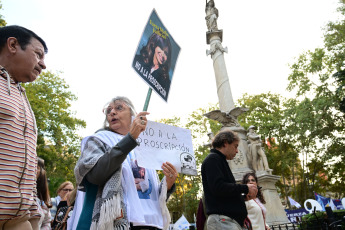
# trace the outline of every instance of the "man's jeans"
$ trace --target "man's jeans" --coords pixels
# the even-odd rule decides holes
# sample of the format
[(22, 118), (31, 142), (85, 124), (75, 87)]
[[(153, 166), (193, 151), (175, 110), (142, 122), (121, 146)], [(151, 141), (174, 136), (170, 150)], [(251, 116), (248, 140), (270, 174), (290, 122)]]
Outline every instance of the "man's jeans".
[(208, 216), (207, 223), (207, 230), (225, 230), (229, 229), (238, 230), (243, 230), (243, 229), (236, 221), (231, 218), (227, 216), (215, 214), (212, 214)]

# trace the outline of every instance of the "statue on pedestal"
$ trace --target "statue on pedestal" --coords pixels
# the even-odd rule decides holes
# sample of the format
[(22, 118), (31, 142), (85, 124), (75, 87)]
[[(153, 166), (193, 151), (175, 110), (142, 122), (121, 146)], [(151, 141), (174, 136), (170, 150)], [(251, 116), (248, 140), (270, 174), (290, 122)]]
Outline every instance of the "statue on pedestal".
[(259, 135), (255, 133), (255, 126), (250, 126), (248, 130), (247, 138), (248, 138), (249, 158), (251, 160), (253, 169), (256, 171), (264, 171), (269, 170), (268, 161), (267, 163), (267, 158), (262, 147), (262, 145), (261, 140)]
[[(280, 200), (275, 184), (280, 177), (272, 174), (272, 169), (269, 169), (266, 156), (264, 152), (260, 138), (254, 131), (255, 127), (251, 127), (248, 132), (238, 123), (238, 115), (249, 110), (247, 108), (235, 107), (231, 91), (229, 79), (224, 58), (224, 52), (227, 52), (227, 48), (223, 48), (222, 44), (223, 30), (217, 28), (217, 22), (219, 15), (218, 10), (215, 6), (214, 0), (206, 0), (206, 8), (205, 6), (206, 18), (205, 16), (208, 31), (206, 33), (206, 44), (210, 45), (210, 49), (205, 51), (207, 55), (211, 55), (215, 76), (217, 91), (219, 102), (219, 110), (215, 110), (203, 115), (209, 118), (217, 121), (222, 124), (221, 130), (228, 129), (237, 133), (241, 141), (239, 142), (238, 153), (234, 159), (228, 161), (229, 166), (237, 182), (241, 181), (244, 174), (251, 172), (255, 169), (259, 181), (261, 185), (264, 196), (269, 197), (270, 202), (265, 203), (267, 211), (267, 217), (266, 221), (269, 225), (276, 224), (289, 223), (285, 212)], [(204, 144), (205, 147), (211, 147), (211, 141), (214, 134), (208, 133), (209, 139), (208, 143)]]
[(207, 3), (207, 0), (206, 1), (206, 8), (205, 6), (206, 18), (205, 16), (207, 27), (210, 32), (218, 30), (217, 23), (218, 14), (218, 10), (215, 6), (215, 4), (213, 0), (209, 0)]

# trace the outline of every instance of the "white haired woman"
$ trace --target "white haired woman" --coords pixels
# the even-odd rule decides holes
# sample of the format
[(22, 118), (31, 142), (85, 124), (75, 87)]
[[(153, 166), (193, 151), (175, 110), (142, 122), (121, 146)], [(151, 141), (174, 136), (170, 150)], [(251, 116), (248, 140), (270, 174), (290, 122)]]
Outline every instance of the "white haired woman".
[(170, 216), (166, 206), (166, 202), (167, 198), (175, 188), (174, 184), (177, 176), (177, 171), (173, 165), (168, 162), (162, 164), (162, 169), (165, 176), (160, 183), (155, 169), (143, 169), (137, 165), (135, 150), (137, 144), (136, 140), (140, 134), (146, 128), (148, 112), (141, 112), (136, 114), (134, 107), (130, 100), (125, 97), (116, 97), (109, 102), (104, 109), (105, 117), (104, 128), (97, 131), (94, 135), (84, 138), (82, 142), (81, 155), (76, 165), (75, 172), (77, 183), (81, 185), (79, 189), (84, 189), (86, 193), (83, 207), (78, 224), (77, 229), (98, 229), (102, 230), (117, 229), (166, 229), (170, 221)]

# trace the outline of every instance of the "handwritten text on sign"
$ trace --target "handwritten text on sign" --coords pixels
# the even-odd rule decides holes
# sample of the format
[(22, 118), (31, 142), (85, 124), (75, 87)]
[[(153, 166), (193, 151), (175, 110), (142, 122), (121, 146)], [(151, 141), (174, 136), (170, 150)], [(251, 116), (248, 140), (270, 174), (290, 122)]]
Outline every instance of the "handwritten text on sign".
[(170, 162), (175, 166), (178, 172), (190, 175), (196, 175), (196, 165), (192, 143), (191, 133), (190, 130), (168, 125), (151, 121), (148, 121), (145, 131), (141, 133), (137, 140), (140, 145), (135, 148), (135, 150), (139, 166), (149, 168), (160, 170), (163, 162)]

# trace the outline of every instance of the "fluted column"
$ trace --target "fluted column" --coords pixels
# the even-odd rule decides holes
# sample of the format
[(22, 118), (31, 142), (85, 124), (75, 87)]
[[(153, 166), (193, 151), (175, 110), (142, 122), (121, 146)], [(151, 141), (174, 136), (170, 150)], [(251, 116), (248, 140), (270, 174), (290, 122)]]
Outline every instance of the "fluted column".
[(207, 32), (207, 43), (210, 44), (210, 50), (207, 50), (207, 55), (211, 55), (212, 61), (213, 59), (213, 64), (216, 82), (217, 92), (218, 97), (219, 101), (220, 110), (227, 113), (235, 107), (230, 86), (229, 78), (228, 77), (227, 70), (224, 58), (224, 52), (227, 52), (227, 48), (223, 48), (222, 43), (222, 30), (216, 30), (218, 31)]

